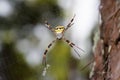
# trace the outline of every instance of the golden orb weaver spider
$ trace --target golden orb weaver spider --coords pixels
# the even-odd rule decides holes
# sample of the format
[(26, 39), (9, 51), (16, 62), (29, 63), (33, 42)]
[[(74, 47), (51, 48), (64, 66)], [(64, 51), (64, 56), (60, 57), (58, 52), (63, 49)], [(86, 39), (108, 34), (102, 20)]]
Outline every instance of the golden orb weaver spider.
[(67, 43), (68, 43), (71, 48), (74, 48), (72, 49), (76, 52), (74, 53), (78, 53), (77, 54), (80, 58), (80, 55), (74, 47), (78, 48), (80, 50), (85, 53), (85, 51), (77, 46), (73, 43), (65, 38), (64, 35), (65, 31), (71, 27), (74, 23), (73, 23), (75, 16), (74, 14), (74, 17), (71, 19), (69, 23), (66, 27), (65, 29), (65, 26), (57, 26), (54, 28), (53, 28), (49, 25), (47, 21), (45, 21), (45, 26), (50, 30), (56, 35), (56, 39), (51, 42), (48, 46), (43, 55), (43, 60), (45, 64), (46, 67), (46, 55), (48, 51), (48, 50), (52, 45), (54, 43), (58, 40), (63, 40)]

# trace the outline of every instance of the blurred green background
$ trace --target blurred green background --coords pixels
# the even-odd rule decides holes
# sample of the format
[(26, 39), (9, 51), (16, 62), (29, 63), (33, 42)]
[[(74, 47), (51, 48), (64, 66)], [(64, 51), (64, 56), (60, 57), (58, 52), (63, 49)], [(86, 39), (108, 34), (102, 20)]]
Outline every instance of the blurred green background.
[[(4, 6), (0, 8), (1, 11), (2, 9), (4, 13), (0, 12), (0, 80), (88, 80), (89, 78), (89, 67), (87, 67), (83, 70), (80, 70), (89, 62), (86, 62), (85, 58), (81, 60), (80, 60), (72, 55), (71, 48), (63, 41), (57, 41), (53, 46), (48, 52), (47, 59), (47, 63), (51, 66), (45, 71), (47, 71), (45, 76), (43, 76), (45, 69), (44, 65), (42, 65), (42, 56), (49, 43), (55, 38), (54, 34), (47, 29), (44, 25), (44, 21), (46, 20), (53, 26), (60, 25), (64, 24), (65, 17), (68, 15), (65, 15), (71, 12), (66, 12), (58, 3), (60, 2), (56, 0), (0, 0), (0, 5), (4, 5)], [(91, 59), (92, 56), (89, 56), (92, 54), (88, 54), (87, 60)], [(91, 37), (90, 35), (89, 38), (90, 42), (92, 42)], [(92, 47), (90, 45), (90, 49), (89, 53), (91, 53), (91, 51)], [(66, 35), (70, 38), (70, 31), (68, 35)], [(70, 19), (74, 16), (73, 15), (68, 18)], [(68, 20), (67, 24), (70, 21)]]

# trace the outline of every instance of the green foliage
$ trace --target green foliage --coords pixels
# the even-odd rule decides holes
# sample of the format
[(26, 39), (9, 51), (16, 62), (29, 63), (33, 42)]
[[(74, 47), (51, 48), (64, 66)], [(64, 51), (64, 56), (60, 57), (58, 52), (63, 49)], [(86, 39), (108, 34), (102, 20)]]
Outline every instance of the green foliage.
[(40, 4), (41, 5), (46, 4), (47, 5), (52, 4), (56, 4), (57, 2), (57, 0), (36, 0), (36, 4)]
[[(62, 9), (57, 5), (57, 1), (55, 0), (35, 0), (37, 1), (33, 4), (27, 4), (30, 2), (26, 1), (11, 1), (12, 4), (14, 4), (14, 10), (13, 14), (9, 15), (11, 16), (5, 17), (7, 18), (0, 17), (0, 28), (5, 29), (9, 29), (14, 28), (19, 29), (17, 28), (22, 29), (25, 27), (29, 28), (33, 28), (33, 27), (36, 23), (40, 23), (44, 24), (45, 19), (50, 19), (50, 18), (54, 19), (54, 18), (58, 19), (60, 18), (60, 14), (62, 14)], [(25, 25), (32, 25), (28, 27), (27, 26), (23, 26)]]
[[(44, 66), (40, 65), (34, 68), (31, 68), (26, 62), (24, 57), (21, 53), (21, 52), (16, 49), (16, 43), (23, 39), (27, 39), (30, 40), (31, 36), (34, 41), (35, 41), (35, 37), (33, 37), (33, 27), (34, 29), (37, 24), (44, 24), (44, 21), (47, 20), (51, 24), (55, 23), (53, 24), (55, 25), (61, 22), (63, 13), (62, 9), (58, 6), (57, 1), (58, 0), (35, 0), (34, 3), (30, 2), (32, 3), (28, 2), (31, 0), (21, 0), (23, 1), (15, 0), (9, 0), (14, 6), (14, 10), (13, 14), (12, 14), (7, 17), (0, 17), (0, 61), (0, 78), (2, 73), (3, 74), (5, 79), (2, 80), (42, 80), (42, 75), (43, 67)], [(47, 56), (47, 61), (49, 65), (50, 63), (50, 68), (48, 69), (47, 76), (45, 76), (45, 78), (48, 76), (55, 79), (56, 80), (68, 80), (70, 76), (70, 72), (73, 70), (77, 70), (79, 68), (79, 64), (78, 60), (74, 59), (71, 54), (70, 49), (70, 47), (62, 41), (57, 41), (57, 42), (50, 52), (49, 52)], [(1, 63), (5, 65), (1, 67)], [(42, 31), (40, 31), (41, 33), (42, 35)], [(40, 41), (40, 40), (41, 39), (37, 40)], [(44, 34), (43, 37), (44, 39)]]
[(1, 53), (1, 63), (4, 65), (1, 65), (1, 69), (0, 69), (6, 77), (7, 78), (9, 78), (9, 80), (17, 80), (15, 79), (20, 80), (28, 80), (29, 77), (34, 76), (32, 75), (36, 72), (26, 64), (25, 59), (22, 55), (23, 54), (21, 54), (15, 49), (14, 44), (15, 43), (3, 43), (3, 49)]
[[(35, 70), (35, 68), (31, 68), (26, 62), (24, 57), (21, 53), (20, 55), (21, 52), (16, 49), (16, 43), (22, 39), (30, 38), (28, 37), (31, 35), (33, 35), (32, 31), (35, 25), (36, 26), (38, 24), (44, 24), (44, 21), (47, 20), (51, 21), (51, 19), (56, 19), (60, 20), (55, 23), (57, 24), (61, 20), (61, 16), (59, 16), (59, 14), (63, 14), (62, 11), (62, 9), (57, 5), (57, 1), (55, 0), (35, 0), (37, 1), (33, 4), (31, 4), (30, 5), (29, 0), (21, 0), (23, 1), (15, 0), (9, 0), (9, 1), (12, 5), (14, 10), (12, 14), (6, 17), (0, 16), (0, 77), (4, 78), (1, 80), (35, 80), (39, 79), (41, 72), (42, 74), (41, 66), (39, 66), (40, 68), (37, 67)], [(4, 64), (3, 66), (1, 65)], [(4, 75), (1, 75), (2, 74)]]

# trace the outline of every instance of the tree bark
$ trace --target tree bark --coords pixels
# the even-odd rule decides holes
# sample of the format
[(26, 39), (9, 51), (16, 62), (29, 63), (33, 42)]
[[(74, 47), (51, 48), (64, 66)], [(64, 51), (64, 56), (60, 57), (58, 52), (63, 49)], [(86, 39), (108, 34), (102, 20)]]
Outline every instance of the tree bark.
[(91, 80), (120, 80), (120, 0), (101, 0), (100, 10), (101, 14), (102, 23), (100, 27), (100, 37), (98, 41), (94, 52), (95, 60), (92, 72)]

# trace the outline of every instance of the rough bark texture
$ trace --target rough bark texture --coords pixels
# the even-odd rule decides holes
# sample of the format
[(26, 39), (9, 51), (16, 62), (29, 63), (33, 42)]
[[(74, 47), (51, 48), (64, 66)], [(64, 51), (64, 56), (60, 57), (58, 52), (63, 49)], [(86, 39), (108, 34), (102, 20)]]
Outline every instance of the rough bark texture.
[(101, 14), (102, 23), (100, 27), (100, 38), (97, 43), (94, 54), (95, 58), (95, 63), (92, 78), (91, 76), (91, 80), (120, 80), (120, 0), (101, 0), (100, 10)]

